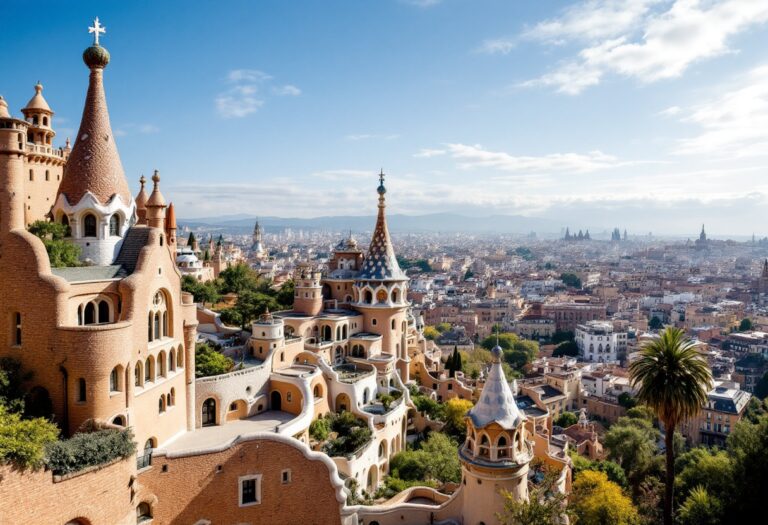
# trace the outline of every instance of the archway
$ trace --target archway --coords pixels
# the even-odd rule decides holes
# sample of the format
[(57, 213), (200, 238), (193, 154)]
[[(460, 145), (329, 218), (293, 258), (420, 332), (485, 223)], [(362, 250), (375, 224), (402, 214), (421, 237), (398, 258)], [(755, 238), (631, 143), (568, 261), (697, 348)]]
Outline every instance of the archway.
[(204, 401), (202, 408), (202, 426), (211, 426), (216, 425), (216, 400), (212, 398), (209, 398)]
[(52, 402), (48, 390), (40, 386), (34, 386), (29, 392), (26, 397), (25, 408), (25, 413), (27, 417), (43, 417), (48, 418), (52, 416), (53, 410)]
[(279, 391), (273, 391), (270, 398), (271, 400), (271, 410), (276, 411), (281, 411), (281, 406), (282, 400), (281, 395)]
[(112, 423), (116, 425), (123, 426), (123, 428), (126, 424), (124, 416), (120, 415), (113, 417)]
[(344, 393), (337, 395), (335, 405), (336, 412), (341, 412), (347, 410), (351, 407), (351, 403), (350, 399), (348, 395)]

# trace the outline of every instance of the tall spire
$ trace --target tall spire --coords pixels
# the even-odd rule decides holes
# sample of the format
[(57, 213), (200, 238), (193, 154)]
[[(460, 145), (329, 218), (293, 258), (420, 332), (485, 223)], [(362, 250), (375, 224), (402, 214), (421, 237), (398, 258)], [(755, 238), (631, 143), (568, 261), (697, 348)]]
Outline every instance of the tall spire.
[(379, 185), (377, 189), (378, 196), (378, 214), (376, 224), (368, 251), (357, 279), (370, 280), (408, 280), (400, 268), (395, 255), (387, 225), (385, 211), (386, 207), (384, 179), (383, 168), (379, 175)]
[[(90, 72), (89, 85), (80, 126), (75, 143), (65, 168), (59, 191), (65, 195), (70, 205), (76, 205), (87, 192), (91, 192), (101, 204), (105, 204), (115, 195), (119, 195), (125, 204), (131, 203), (132, 197), (126, 181), (111, 127), (103, 84), (103, 73), (110, 60), (109, 52), (97, 43), (99, 38), (95, 38), (94, 45), (86, 49), (82, 57)], [(94, 25), (97, 29), (96, 36), (104, 31), (97, 20)]]
[(497, 343), (492, 352), (492, 364), (486, 381), (477, 404), (469, 411), (468, 415), (476, 428), (483, 428), (494, 421), (504, 428), (509, 429), (517, 426), (525, 418), (518, 408), (511, 389), (506, 379), (502, 366), (503, 351), (498, 342), (498, 333), (496, 333)]

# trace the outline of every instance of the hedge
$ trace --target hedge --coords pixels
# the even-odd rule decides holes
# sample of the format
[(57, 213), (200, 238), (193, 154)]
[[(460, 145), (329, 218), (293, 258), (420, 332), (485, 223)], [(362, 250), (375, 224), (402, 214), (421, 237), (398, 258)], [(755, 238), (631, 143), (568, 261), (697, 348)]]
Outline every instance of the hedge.
[(106, 464), (116, 459), (129, 457), (137, 451), (132, 430), (107, 429), (94, 432), (77, 434), (67, 440), (57, 441), (49, 445), (47, 449), (46, 466), (57, 475), (63, 475), (79, 471), (88, 467)]

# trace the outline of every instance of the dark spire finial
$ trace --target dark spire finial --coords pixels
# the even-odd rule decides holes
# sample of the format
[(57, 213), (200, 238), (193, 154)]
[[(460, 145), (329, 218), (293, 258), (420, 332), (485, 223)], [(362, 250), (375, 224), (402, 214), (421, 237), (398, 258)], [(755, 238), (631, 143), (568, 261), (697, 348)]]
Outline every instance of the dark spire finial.
[(385, 189), (384, 183), (385, 175), (382, 168), (379, 175), (379, 179), (380, 183), (377, 189), (377, 191), (383, 198), (383, 196), (386, 192), (386, 187)]

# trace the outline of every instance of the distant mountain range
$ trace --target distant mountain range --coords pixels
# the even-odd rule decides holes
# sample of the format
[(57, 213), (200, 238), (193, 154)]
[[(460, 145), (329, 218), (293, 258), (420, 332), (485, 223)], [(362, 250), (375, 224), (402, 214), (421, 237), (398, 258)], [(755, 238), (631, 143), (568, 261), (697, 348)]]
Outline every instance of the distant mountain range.
[[(451, 213), (437, 213), (416, 216), (397, 214), (388, 215), (387, 219), (390, 230), (399, 233), (458, 232), (465, 233), (503, 233), (526, 234), (534, 231), (540, 234), (559, 235), (562, 226), (553, 220), (510, 215), (494, 215), (486, 217), (474, 217)], [(178, 219), (179, 225), (191, 228), (220, 229), (235, 233), (246, 233), (252, 231), (256, 219), (267, 232), (275, 232), (286, 228), (308, 230), (342, 231), (350, 229), (354, 231), (371, 231), (375, 224), (376, 216), (330, 216), (311, 218), (285, 218), (270, 216), (259, 217), (243, 214), (190, 219)]]

